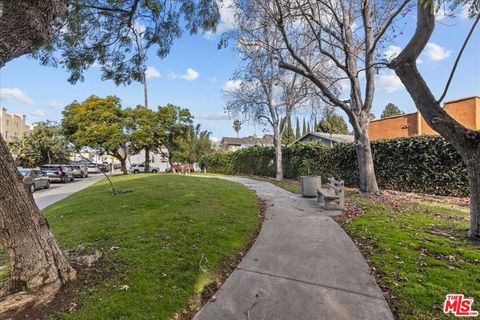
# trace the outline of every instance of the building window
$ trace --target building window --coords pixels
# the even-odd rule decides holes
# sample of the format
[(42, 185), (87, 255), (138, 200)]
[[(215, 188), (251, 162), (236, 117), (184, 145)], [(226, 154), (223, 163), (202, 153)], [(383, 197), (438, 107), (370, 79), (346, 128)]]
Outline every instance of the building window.
[(6, 131), (5, 134), (5, 140), (9, 139), (8, 138), (8, 131)]
[(8, 128), (9, 124), (9, 120), (6, 120), (6, 125)]
[(18, 122), (15, 122), (15, 123), (16, 128), (20, 127), (19, 126)]

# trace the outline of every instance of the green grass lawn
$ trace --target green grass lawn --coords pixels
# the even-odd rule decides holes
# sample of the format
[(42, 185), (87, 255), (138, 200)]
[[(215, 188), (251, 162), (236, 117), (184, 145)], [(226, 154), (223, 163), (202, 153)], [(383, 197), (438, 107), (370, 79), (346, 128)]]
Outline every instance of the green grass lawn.
[[(63, 319), (170, 319), (177, 311), (180, 315), (190, 314), (198, 305), (198, 297), (206, 285), (218, 278), (219, 273), (224, 272), (235, 259), (236, 254), (246, 246), (259, 225), (259, 209), (255, 195), (244, 186), (223, 180), (173, 175), (131, 175), (113, 178), (120, 195), (113, 197), (105, 180), (47, 208), (43, 211), (63, 249), (74, 250), (80, 243), (90, 249), (101, 249), (105, 252), (103, 271), (109, 275), (82, 292), (74, 299), (81, 307), (73, 312), (64, 312), (59, 317)], [(120, 290), (123, 285), (128, 285), (128, 290)]]
[(468, 208), (453, 205), (436, 203), (424, 203), (393, 205), (370, 200), (355, 194), (351, 199), (364, 213), (352, 218), (344, 218), (339, 221), (354, 239), (369, 263), (376, 271), (393, 296), (391, 304), (398, 319), (429, 319), (448, 318), (442, 313), (443, 302), (447, 293), (460, 293), (475, 299), (474, 310), (480, 310), (480, 243), (466, 240), (466, 230), (469, 224)]
[[(397, 319), (434, 319), (451, 318), (442, 313), (443, 302), (447, 293), (460, 293), (475, 299), (474, 310), (480, 310), (480, 243), (471, 241), (466, 238), (466, 230), (469, 225), (469, 208), (461, 206), (436, 202), (407, 202), (390, 195), (368, 199), (354, 192), (347, 192), (347, 201), (351, 204), (347, 207), (359, 209), (361, 214), (352, 216), (343, 216), (337, 220), (354, 240), (369, 264), (375, 271), (382, 287), (386, 287), (393, 297), (389, 301)], [(291, 192), (300, 193), (300, 185), (295, 181), (276, 182), (273, 178), (251, 177), (260, 180), (268, 181)]]

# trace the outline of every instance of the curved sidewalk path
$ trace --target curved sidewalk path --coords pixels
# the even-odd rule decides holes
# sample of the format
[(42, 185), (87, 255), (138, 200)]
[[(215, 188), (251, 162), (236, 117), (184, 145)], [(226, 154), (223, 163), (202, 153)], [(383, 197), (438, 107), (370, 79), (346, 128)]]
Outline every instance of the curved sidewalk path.
[(216, 177), (240, 183), (256, 191), (257, 195), (269, 204), (261, 231), (254, 244), (239, 265), (216, 293), (216, 301), (207, 303), (194, 318), (194, 320), (228, 320), (232, 319), (253, 320), (285, 320), (346, 319), (384, 320), (393, 318), (385, 298), (369, 271), (369, 267), (353, 242), (340, 226), (329, 216), (337, 214), (331, 211), (320, 211), (315, 199), (306, 199), (277, 187), (271, 183), (236, 177)]

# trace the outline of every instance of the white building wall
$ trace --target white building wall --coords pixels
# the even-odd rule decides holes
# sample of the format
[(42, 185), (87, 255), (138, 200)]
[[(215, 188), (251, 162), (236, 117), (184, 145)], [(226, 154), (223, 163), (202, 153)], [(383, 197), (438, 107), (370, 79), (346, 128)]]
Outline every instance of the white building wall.
[[(158, 167), (160, 172), (166, 172), (170, 167), (168, 160), (168, 150), (162, 148), (162, 152), (156, 153), (158, 152), (150, 152), (150, 167)], [(140, 153), (133, 155), (127, 155), (127, 165), (128, 169), (132, 164), (145, 163), (145, 152), (143, 149)]]

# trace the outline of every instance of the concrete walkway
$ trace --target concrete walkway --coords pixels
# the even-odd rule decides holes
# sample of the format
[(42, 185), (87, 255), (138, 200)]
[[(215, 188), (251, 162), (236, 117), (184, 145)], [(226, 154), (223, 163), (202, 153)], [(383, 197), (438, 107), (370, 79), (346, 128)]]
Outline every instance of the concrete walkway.
[(277, 187), (270, 183), (235, 177), (220, 177), (243, 184), (256, 191), (259, 197), (266, 200), (269, 205), (261, 232), (250, 250), (216, 294), (216, 301), (207, 303), (194, 318), (194, 320), (228, 320), (232, 319), (257, 320), (369, 319), (393, 319), (391, 312), (364, 259), (351, 239), (331, 217), (337, 212), (320, 211), (315, 199), (306, 199)]

